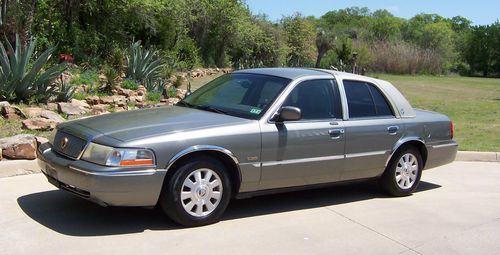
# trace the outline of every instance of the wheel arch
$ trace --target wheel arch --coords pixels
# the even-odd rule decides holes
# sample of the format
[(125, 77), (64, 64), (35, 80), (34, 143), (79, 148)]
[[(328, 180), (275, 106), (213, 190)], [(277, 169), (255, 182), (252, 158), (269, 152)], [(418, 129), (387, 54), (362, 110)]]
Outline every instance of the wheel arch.
[(172, 176), (177, 168), (185, 162), (191, 158), (199, 156), (206, 156), (214, 158), (220, 161), (225, 166), (228, 171), (229, 177), (231, 181), (231, 185), (233, 190), (233, 196), (237, 194), (239, 190), (242, 181), (241, 176), (241, 171), (239, 167), (239, 161), (230, 150), (224, 148), (219, 146), (207, 145), (194, 145), (196, 146), (191, 146), (179, 152), (172, 157), (169, 161), (166, 168), (167, 173), (165, 177), (166, 180)]
[(393, 148), (386, 162), (385, 166), (387, 167), (387, 166), (394, 155), (397, 151), (407, 146), (411, 146), (414, 147), (419, 150), (419, 151), (421, 155), (423, 164), (422, 169), (426, 168), (425, 167), (428, 155), (427, 149), (425, 145), (425, 141), (422, 138), (418, 137), (408, 137), (403, 139), (399, 140)]

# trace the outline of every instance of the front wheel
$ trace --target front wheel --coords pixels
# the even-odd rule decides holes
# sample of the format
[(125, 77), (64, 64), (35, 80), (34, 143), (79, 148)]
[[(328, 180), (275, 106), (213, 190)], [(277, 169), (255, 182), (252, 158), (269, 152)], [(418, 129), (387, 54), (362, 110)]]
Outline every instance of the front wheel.
[(420, 153), (416, 148), (410, 147), (399, 149), (390, 161), (383, 175), (381, 176), (380, 181), (381, 188), (390, 195), (397, 196), (406, 196), (414, 192), (418, 185), (421, 177), (422, 172), (423, 162)]
[(165, 181), (160, 200), (160, 205), (163, 210), (171, 219), (180, 224), (186, 226), (199, 226), (214, 223), (220, 219), (228, 204), (231, 196), (231, 185), (225, 168), (219, 161), (206, 157), (200, 157), (187, 162), (176, 171), (170, 179)]

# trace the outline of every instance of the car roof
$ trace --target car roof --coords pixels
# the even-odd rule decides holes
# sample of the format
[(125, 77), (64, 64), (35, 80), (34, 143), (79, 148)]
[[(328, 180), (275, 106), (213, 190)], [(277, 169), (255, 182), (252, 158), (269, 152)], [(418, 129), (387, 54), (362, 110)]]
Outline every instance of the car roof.
[(241, 73), (258, 74), (275, 76), (294, 80), (300, 77), (306, 76), (317, 75), (332, 75), (329, 73), (319, 69), (299, 68), (255, 68), (253, 69), (249, 69), (239, 70), (232, 73)]

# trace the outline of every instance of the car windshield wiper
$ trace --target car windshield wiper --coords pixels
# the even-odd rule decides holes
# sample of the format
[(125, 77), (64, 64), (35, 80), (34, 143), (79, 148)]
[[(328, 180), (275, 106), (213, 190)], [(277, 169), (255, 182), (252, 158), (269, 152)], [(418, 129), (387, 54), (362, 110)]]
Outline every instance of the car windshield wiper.
[(200, 106), (195, 106), (195, 108), (199, 109), (213, 112), (223, 114), (227, 114), (229, 113), (225, 111), (215, 107), (208, 105), (198, 105)]

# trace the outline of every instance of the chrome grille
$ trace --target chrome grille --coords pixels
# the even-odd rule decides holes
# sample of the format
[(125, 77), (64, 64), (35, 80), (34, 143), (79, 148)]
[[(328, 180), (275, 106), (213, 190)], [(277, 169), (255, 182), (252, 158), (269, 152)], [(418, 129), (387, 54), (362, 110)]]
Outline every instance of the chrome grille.
[(79, 158), (79, 157), (85, 148), (87, 143), (84, 139), (78, 137), (61, 131), (57, 131), (54, 140), (53, 149), (57, 152), (71, 158), (75, 159)]

